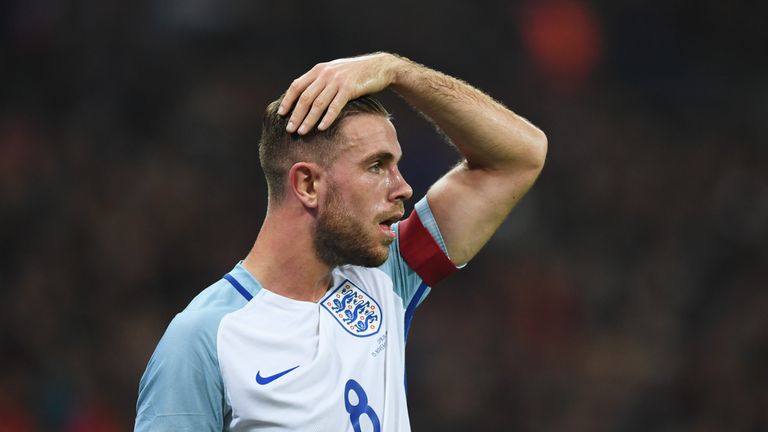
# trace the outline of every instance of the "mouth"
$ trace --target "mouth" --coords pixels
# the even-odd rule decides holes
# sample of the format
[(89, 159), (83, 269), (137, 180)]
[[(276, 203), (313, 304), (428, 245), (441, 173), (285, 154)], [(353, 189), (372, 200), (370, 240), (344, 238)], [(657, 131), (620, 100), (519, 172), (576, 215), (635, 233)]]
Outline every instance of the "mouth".
[(392, 229), (392, 225), (397, 222), (403, 217), (403, 213), (396, 213), (390, 217), (381, 221), (379, 224), (381, 231), (390, 238), (394, 238), (396, 235)]

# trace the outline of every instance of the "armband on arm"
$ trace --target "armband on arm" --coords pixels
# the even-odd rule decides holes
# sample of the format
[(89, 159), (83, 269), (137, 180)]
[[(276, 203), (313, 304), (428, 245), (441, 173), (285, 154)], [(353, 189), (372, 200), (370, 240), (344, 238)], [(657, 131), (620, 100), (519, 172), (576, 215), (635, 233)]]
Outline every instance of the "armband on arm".
[(399, 223), (400, 247), (400, 252), (403, 258), (410, 267), (430, 286), (434, 285), (457, 271), (457, 268), (442, 249), (430, 232), (424, 225), (419, 217), (417, 211), (413, 211), (408, 218)]

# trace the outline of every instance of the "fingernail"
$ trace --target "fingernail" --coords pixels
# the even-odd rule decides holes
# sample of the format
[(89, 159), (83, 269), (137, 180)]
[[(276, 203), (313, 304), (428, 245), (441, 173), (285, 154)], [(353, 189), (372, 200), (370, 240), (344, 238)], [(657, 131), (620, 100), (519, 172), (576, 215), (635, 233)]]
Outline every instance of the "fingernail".
[(305, 128), (307, 127), (302, 125), (299, 129), (299, 131), (298, 129), (299, 134), (303, 134), (305, 133), (307, 128)]
[(294, 127), (294, 125), (292, 121), (289, 121), (286, 128), (287, 131), (292, 132)]
[(318, 125), (318, 129), (321, 130), (325, 130), (326, 126), (326, 125), (325, 121), (323, 121)]
[(280, 105), (277, 111), (278, 114), (281, 115), (284, 113), (284, 109), (283, 105)]

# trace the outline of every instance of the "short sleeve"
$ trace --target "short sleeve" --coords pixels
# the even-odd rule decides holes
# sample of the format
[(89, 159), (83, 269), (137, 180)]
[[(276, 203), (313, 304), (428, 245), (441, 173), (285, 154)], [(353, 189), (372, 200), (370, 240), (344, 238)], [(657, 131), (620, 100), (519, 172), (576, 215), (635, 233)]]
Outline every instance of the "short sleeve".
[(177, 315), (170, 324), (152, 356), (140, 382), (135, 431), (223, 431), (226, 407), (223, 385), (216, 352), (216, 335), (219, 323), (223, 314), (216, 311), (187, 310)]
[(380, 268), (392, 278), (395, 292), (402, 298), (404, 307), (411, 312), (428, 294), (431, 286), (437, 283), (457, 270), (456, 266), (451, 262), (446, 253), (442, 237), (425, 198), (422, 198), (416, 205), (416, 209), (404, 220), (400, 222), (393, 227), (397, 235), (396, 239), (390, 247), (390, 257)]

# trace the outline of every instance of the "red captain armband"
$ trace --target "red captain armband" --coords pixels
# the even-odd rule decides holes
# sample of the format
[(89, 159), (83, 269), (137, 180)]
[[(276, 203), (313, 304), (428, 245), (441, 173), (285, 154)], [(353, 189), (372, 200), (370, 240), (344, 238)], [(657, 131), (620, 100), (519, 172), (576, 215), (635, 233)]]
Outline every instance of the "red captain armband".
[(421, 221), (414, 209), (408, 217), (399, 223), (399, 244), (400, 254), (406, 262), (424, 281), (427, 285), (432, 286), (457, 271), (456, 267), (444, 252)]

